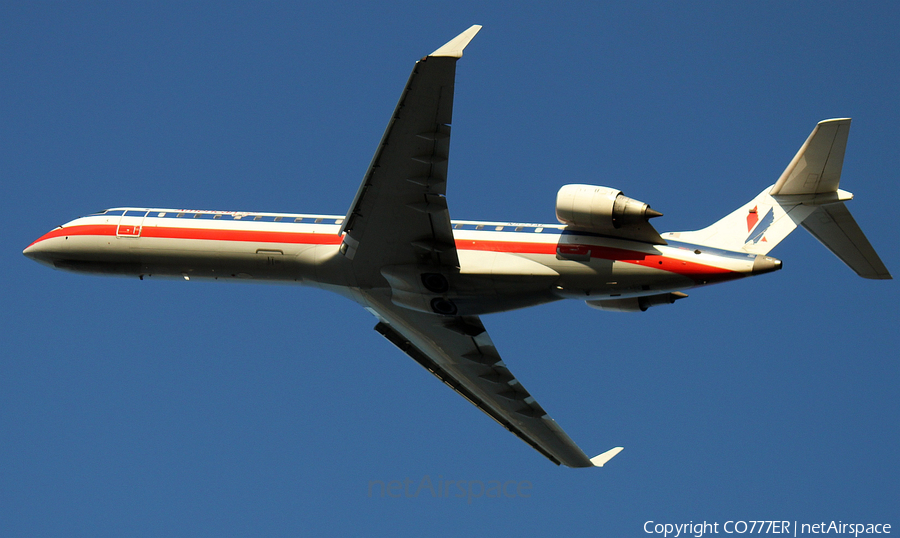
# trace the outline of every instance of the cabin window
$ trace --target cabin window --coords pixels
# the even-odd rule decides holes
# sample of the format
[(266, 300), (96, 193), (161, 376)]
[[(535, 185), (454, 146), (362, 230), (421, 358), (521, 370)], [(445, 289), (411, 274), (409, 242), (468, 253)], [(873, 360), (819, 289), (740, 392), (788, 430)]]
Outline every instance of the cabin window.
[(515, 231), (522, 231), (524, 227), (522, 226), (517, 226), (515, 229)]
[(274, 222), (279, 222), (284, 218), (279, 216), (274, 218)]
[(295, 218), (294, 221), (296, 223), (302, 222), (303, 220), (302, 216), (297, 218)]
[(336, 219), (335, 222), (335, 224), (342, 224), (344, 219)]
[(459, 229), (463, 228), (463, 224), (458, 224), (454, 225), (455, 230), (456, 229)]
[(185, 215), (185, 213), (179, 213), (175, 216), (178, 217), (184, 217)]
[(325, 219), (321, 218), (316, 218), (314, 222), (316, 223), (320, 223)]
[(221, 219), (222, 217), (222, 215), (221, 214), (217, 214), (213, 216), (213, 219)]
[(496, 226), (495, 229), (495, 231), (502, 231), (504, 228), (504, 226)]
[(255, 216), (253, 220), (256, 221), (258, 221), (262, 219), (262, 216)]
[(477, 230), (481, 230), (484, 229), (484, 225), (478, 225), (474, 228)]
[(542, 227), (537, 227), (539, 228), (535, 228), (535, 233), (540, 233), (545, 229)]
[(193, 215), (193, 218), (199, 218), (203, 215), (199, 213), (197, 213)]

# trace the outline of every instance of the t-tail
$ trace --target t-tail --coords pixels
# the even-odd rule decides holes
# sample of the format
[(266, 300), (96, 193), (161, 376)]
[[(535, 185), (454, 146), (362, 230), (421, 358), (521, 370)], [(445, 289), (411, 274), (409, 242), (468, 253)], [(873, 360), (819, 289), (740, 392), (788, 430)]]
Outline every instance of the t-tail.
[(851, 120), (843, 118), (820, 121), (775, 184), (765, 189), (751, 201), (707, 228), (695, 231), (665, 233), (662, 238), (722, 249), (765, 255), (800, 225), (859, 275), (871, 279), (892, 279), (891, 275), (844, 204), (854, 195), (838, 188)]

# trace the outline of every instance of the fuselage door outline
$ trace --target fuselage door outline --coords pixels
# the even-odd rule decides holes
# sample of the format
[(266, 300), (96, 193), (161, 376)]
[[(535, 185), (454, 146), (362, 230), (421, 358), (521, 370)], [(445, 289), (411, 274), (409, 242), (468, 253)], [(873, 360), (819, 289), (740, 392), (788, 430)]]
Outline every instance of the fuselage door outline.
[[(120, 218), (117, 226), (116, 233), (116, 238), (139, 238), (142, 230), (144, 221), (150, 210), (142, 210), (138, 211), (132, 210), (126, 210)], [(133, 219), (136, 217), (140, 217), (140, 221), (134, 224)], [(133, 222), (125, 222), (126, 218)], [(142, 215), (136, 215), (133, 213), (142, 213)]]

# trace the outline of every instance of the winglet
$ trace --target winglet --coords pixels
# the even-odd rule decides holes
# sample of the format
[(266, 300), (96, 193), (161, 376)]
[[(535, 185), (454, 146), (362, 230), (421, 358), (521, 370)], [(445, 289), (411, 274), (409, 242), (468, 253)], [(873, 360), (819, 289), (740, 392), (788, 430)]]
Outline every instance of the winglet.
[(450, 57), (461, 58), (463, 54), (463, 50), (479, 31), (483, 27), (480, 25), (473, 25), (453, 39), (429, 55), (432, 57)]
[(623, 447), (615, 447), (605, 452), (590, 459), (591, 463), (596, 467), (601, 467), (620, 452), (623, 450)]

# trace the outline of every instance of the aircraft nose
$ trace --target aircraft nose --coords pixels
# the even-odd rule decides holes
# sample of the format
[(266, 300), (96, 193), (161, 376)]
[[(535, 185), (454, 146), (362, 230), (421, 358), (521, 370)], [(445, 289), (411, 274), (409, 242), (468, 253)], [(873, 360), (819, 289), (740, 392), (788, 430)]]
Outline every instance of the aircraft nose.
[(40, 261), (42, 253), (40, 242), (35, 242), (30, 245), (23, 250), (23, 254), (27, 257), (31, 259), (36, 261)]
[(35, 261), (53, 267), (53, 252), (49, 244), (51, 242), (46, 240), (49, 234), (46, 234), (32, 243), (23, 250), (23, 254), (27, 257)]

